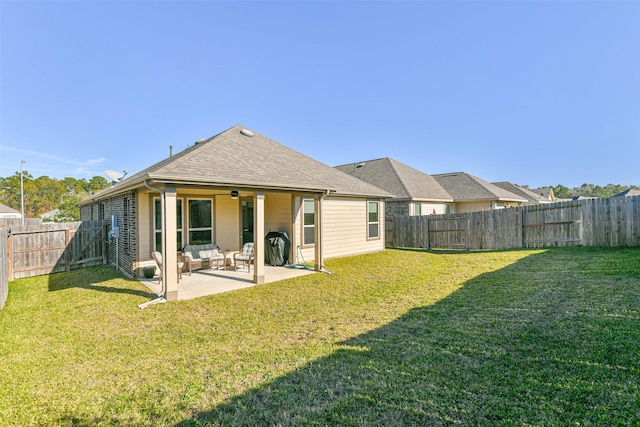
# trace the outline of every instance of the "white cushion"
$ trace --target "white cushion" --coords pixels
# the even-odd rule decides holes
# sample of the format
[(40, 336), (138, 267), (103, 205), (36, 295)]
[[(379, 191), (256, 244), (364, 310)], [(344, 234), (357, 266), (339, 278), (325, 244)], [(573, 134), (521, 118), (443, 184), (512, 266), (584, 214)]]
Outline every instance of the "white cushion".
[[(210, 259), (214, 257), (214, 250), (201, 250), (199, 253), (200, 258), (205, 258)], [(215, 252), (217, 252), (216, 250)]]

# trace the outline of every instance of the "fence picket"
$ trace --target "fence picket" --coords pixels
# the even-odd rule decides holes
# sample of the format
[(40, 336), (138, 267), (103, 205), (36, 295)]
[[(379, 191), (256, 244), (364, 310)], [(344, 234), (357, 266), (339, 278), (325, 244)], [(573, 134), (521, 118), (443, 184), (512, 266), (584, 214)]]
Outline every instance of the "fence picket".
[(387, 235), (387, 246), (436, 248), (445, 249), (484, 249), (497, 250), (523, 247), (530, 248), (579, 245), (586, 246), (640, 246), (640, 196), (617, 199), (591, 199), (549, 204), (523, 206), (504, 209), (453, 214), (417, 216), (393, 216), (387, 218), (387, 228), (394, 232)]

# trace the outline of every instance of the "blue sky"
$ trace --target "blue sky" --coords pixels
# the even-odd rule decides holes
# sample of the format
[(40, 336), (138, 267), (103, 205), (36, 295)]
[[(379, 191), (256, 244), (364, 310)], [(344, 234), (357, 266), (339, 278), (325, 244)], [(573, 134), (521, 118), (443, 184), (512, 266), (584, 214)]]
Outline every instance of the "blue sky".
[(18, 172), (21, 159), (32, 176), (89, 178), (108, 169), (136, 172), (166, 157), (172, 144), (176, 153), (203, 137), (210, 137), (238, 123), (331, 166), (388, 156), (429, 174), (464, 171), (491, 182), (506, 181), (535, 187), (562, 184), (573, 188), (584, 183), (640, 185), (640, 2), (578, 1), (344, 2), (84, 1), (1, 1), (0, 9), (0, 177)]

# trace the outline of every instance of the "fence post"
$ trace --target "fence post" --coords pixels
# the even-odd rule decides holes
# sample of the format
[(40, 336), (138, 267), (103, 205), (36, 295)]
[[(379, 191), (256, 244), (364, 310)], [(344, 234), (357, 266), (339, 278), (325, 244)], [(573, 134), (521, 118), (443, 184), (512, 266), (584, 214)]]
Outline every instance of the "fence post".
[(10, 281), (14, 280), (13, 258), (13, 235), (10, 230), (9, 232), (8, 241), (7, 259), (8, 257), (8, 280)]
[(65, 256), (65, 269), (68, 273), (71, 270), (70, 265), (71, 267), (70, 252), (70, 247), (69, 249), (70, 241), (70, 229), (67, 227), (65, 230), (65, 252), (64, 250)]

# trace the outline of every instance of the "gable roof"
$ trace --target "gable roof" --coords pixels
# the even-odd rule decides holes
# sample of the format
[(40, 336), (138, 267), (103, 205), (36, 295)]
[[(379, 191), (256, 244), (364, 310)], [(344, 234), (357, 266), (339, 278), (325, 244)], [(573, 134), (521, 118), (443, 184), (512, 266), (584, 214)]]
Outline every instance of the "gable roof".
[(531, 189), (529, 190), (531, 191), (542, 196), (546, 199), (550, 201), (555, 201), (555, 195), (552, 187), (541, 187), (543, 188)]
[(280, 190), (322, 192), (341, 195), (380, 197), (389, 197), (388, 193), (372, 185), (357, 179), (250, 130), (240, 125), (236, 125), (228, 130), (202, 141), (139, 172), (121, 181), (84, 201), (85, 205), (90, 200), (100, 200), (121, 192), (143, 187), (145, 180), (172, 185), (194, 185), (228, 187), (239, 189), (248, 188), (267, 190)]
[(17, 214), (21, 215), (20, 211), (18, 211), (12, 208), (1, 203), (0, 204), (0, 213), (5, 214)]
[(424, 201), (453, 202), (453, 199), (441, 185), (431, 176), (391, 158), (384, 158), (336, 166), (335, 168), (352, 176), (376, 186), (392, 194), (394, 199), (400, 199)]
[(525, 203), (526, 199), (470, 174), (463, 172), (456, 172), (452, 173), (437, 174), (433, 176), (445, 189), (454, 199), (457, 202), (464, 202), (492, 200), (499, 201), (511, 201)]
[(524, 187), (508, 182), (497, 182), (493, 184), (516, 195), (520, 196), (526, 199), (528, 203), (533, 204), (546, 203), (550, 203), (550, 200), (541, 195), (534, 192)]
[(636, 189), (629, 189), (619, 193), (612, 196), (610, 198), (627, 197), (640, 196), (640, 190)]

